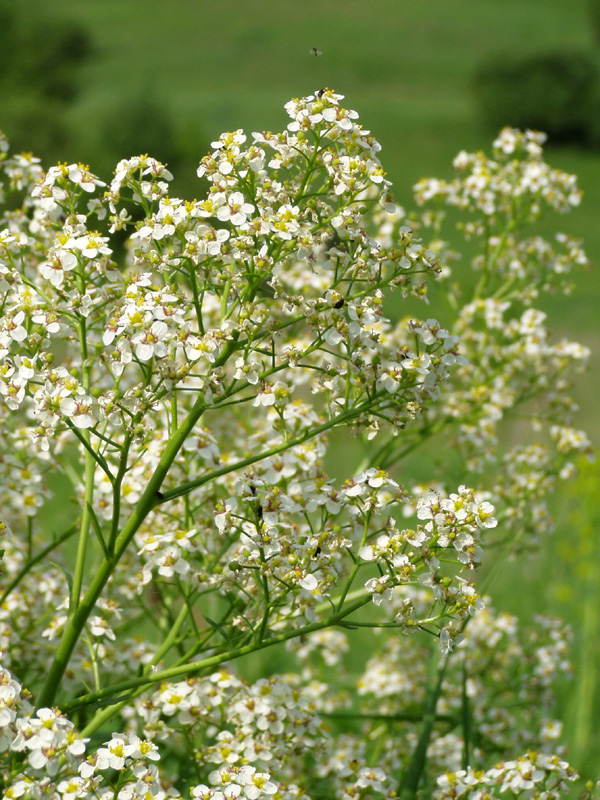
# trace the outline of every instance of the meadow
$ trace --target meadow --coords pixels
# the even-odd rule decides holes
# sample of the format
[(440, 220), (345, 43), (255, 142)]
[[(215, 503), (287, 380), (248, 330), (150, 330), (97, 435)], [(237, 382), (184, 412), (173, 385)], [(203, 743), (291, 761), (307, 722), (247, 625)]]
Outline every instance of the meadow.
[[(489, 149), (494, 135), (481, 121), (471, 88), (475, 69), (489, 53), (524, 54), (565, 47), (595, 51), (585, 0), (425, 0), (419, 3), (409, 0), (322, 0), (245, 2), (241, 0), (183, 0), (134, 2), (121, 0), (82, 3), (75, 0), (55, 0), (49, 13), (54, 17), (77, 21), (91, 33), (95, 53), (77, 77), (81, 92), (65, 114), (72, 137), (63, 144), (62, 160), (93, 162), (104, 146), (101, 122), (107, 110), (139, 97), (149, 98), (171, 122), (189, 157), (192, 176), (196, 165), (191, 157), (196, 139), (202, 145), (196, 159), (223, 130), (279, 130), (284, 122), (283, 103), (326, 86), (345, 95), (347, 107), (354, 108), (382, 145), (381, 159), (393, 183), (396, 200), (410, 208), (413, 183), (425, 175), (448, 178), (452, 175), (451, 161), (459, 150)], [(564, 687), (565, 720), (573, 764), (592, 773), (600, 771), (600, 762), (593, 741), (599, 732), (593, 718), (600, 706), (596, 675), (600, 659), (596, 637), (598, 620), (595, 599), (599, 587), (597, 509), (594, 498), (599, 488), (598, 472), (589, 468), (577, 486), (557, 501), (558, 530), (538, 560), (513, 566), (510, 581), (489, 584), (497, 607), (527, 615), (542, 611), (565, 612), (576, 630), (576, 681)], [(578, 286), (570, 297), (544, 301), (554, 335), (577, 339), (593, 349), (592, 368), (575, 394), (582, 408), (580, 423), (597, 442), (599, 430), (596, 396), (600, 390), (598, 318), (600, 287), (596, 270), (578, 276)], [(562, 229), (582, 239), (593, 266), (600, 260), (600, 151), (553, 147), (550, 141), (545, 157), (552, 165), (577, 175), (585, 197), (580, 209), (560, 221)], [(24, 1), (19, 14), (35, 14), (39, 4)], [(113, 153), (115, 161), (129, 153)]]

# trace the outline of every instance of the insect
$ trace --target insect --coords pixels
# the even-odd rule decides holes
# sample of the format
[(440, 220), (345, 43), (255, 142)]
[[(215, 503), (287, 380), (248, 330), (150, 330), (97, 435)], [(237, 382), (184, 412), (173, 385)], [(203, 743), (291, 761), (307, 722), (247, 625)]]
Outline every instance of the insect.
[(316, 56), (320, 56), (322, 55), (322, 51), (318, 50), (316, 47), (312, 47), (309, 51), (310, 54)]
[(321, 98), (325, 92), (327, 90), (324, 88), (322, 89), (321, 89), (316, 92), (316, 96), (317, 98)]

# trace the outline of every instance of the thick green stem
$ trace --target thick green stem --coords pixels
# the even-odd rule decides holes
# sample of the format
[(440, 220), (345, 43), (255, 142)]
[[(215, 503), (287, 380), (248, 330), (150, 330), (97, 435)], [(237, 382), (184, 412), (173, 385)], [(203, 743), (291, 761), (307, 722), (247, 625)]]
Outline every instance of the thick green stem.
[[(288, 440), (275, 447), (214, 471), (162, 494), (159, 490), (178, 452), (205, 410), (203, 399), (199, 397), (184, 422), (171, 436), (160, 460), (142, 496), (114, 541), (114, 554), (112, 558), (104, 558), (92, 579), (85, 595), (68, 620), (37, 702), (38, 707), (51, 705), (55, 700), (62, 678), (83, 628), (113, 570), (144, 520), (157, 504), (186, 494), (190, 491), (216, 478), (288, 449), (336, 426), (353, 420), (374, 404), (372, 399), (346, 411), (298, 436)], [(225, 363), (237, 347), (237, 338), (230, 340), (215, 363), (215, 368)]]
[(115, 566), (122, 556), (141, 524), (156, 505), (161, 485), (181, 447), (190, 434), (205, 409), (204, 401), (200, 396), (185, 420), (169, 439), (161, 458), (139, 502), (133, 510), (115, 541), (114, 555), (113, 559), (104, 558), (91, 581), (88, 589), (75, 612), (68, 619), (64, 631), (37, 702), (37, 707), (50, 706), (54, 701), (63, 675), (82, 630)]
[[(68, 619), (45, 682), (37, 701), (37, 707), (51, 706), (55, 699), (65, 671), (84, 626), (112, 572), (144, 520), (157, 504), (160, 497), (160, 488), (175, 458), (206, 408), (203, 397), (199, 396), (182, 424), (170, 437), (157, 466), (144, 492), (114, 542), (114, 554), (112, 558), (104, 557), (76, 611)], [(235, 336), (226, 344), (214, 367), (222, 366), (237, 348), (237, 336)]]

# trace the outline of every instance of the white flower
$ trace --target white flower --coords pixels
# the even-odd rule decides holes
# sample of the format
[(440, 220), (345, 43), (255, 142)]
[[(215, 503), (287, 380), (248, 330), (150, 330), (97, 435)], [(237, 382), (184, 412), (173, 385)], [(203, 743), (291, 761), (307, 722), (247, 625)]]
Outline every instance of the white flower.
[(318, 581), (316, 577), (312, 574), (308, 574), (303, 578), (299, 581), (299, 585), (308, 591), (313, 592), (318, 586)]
[(129, 744), (126, 745), (124, 749), (124, 754), (129, 758), (136, 759), (149, 759), (157, 762), (160, 758), (160, 754), (155, 744), (150, 741), (140, 739), (136, 734), (129, 734)]
[(25, 319), (25, 313), (21, 310), (12, 315), (6, 314), (2, 319), (2, 328), (0, 328), (0, 345), (5, 341), (8, 343), (11, 339), (16, 342), (21, 342), (25, 340), (27, 336), (27, 330), (22, 324)]
[(67, 417), (69, 417), (75, 426), (80, 429), (85, 429), (91, 427), (96, 423), (92, 413), (92, 399), (85, 395), (80, 395), (75, 397), (66, 397), (61, 400), (60, 405), (61, 412)]
[(166, 323), (158, 320), (153, 322), (150, 329), (139, 333), (133, 336), (131, 341), (133, 345), (136, 356), (143, 362), (149, 361), (154, 356), (160, 358), (164, 357), (168, 352), (165, 340), (168, 333), (168, 327)]
[(365, 589), (372, 594), (372, 600), (374, 604), (378, 606), (381, 605), (384, 600), (389, 601), (393, 598), (393, 588), (385, 586), (391, 577), (389, 575), (385, 575), (380, 578), (371, 578), (365, 582)]
[(497, 519), (493, 517), (494, 508), (492, 504), (486, 501), (485, 501), (477, 505), (473, 503), (473, 509), (477, 525), (482, 528), (493, 528), (497, 526)]
[(109, 241), (108, 237), (103, 237), (98, 234), (87, 234), (75, 239), (74, 246), (81, 251), (82, 255), (89, 259), (95, 258), (99, 255), (111, 255), (112, 249), (105, 244)]
[[(112, 735), (111, 740), (105, 743), (106, 747), (99, 748), (97, 752), (96, 769), (100, 770), (111, 769), (120, 770), (124, 768), (126, 757), (125, 748), (127, 744), (126, 737), (116, 733)], [(80, 772), (83, 776), (83, 771), (80, 767)]]
[(114, 641), (116, 638), (115, 634), (104, 619), (96, 615), (91, 617), (90, 616), (88, 623), (90, 632), (93, 636), (101, 638), (105, 636), (109, 639)]
[(255, 208), (252, 204), (245, 202), (242, 192), (232, 192), (226, 199), (226, 204), (219, 208), (216, 215), (219, 220), (224, 221), (229, 221), (236, 226), (240, 226), (244, 224), (249, 216), (254, 212)]
[(81, 164), (73, 164), (67, 167), (69, 179), (74, 183), (79, 185), (85, 191), (89, 193), (93, 192), (96, 187), (102, 187), (107, 185), (94, 175), (90, 173), (88, 168)]
[(71, 252), (58, 247), (53, 252), (49, 252), (49, 260), (40, 263), (39, 268), (41, 275), (52, 283), (55, 287), (60, 288), (64, 282), (65, 277), (65, 273), (74, 270), (77, 266), (77, 257)]
[(86, 782), (83, 777), (78, 777), (74, 776), (59, 782), (57, 788), (62, 800), (76, 800), (80, 797), (84, 798), (87, 795)]

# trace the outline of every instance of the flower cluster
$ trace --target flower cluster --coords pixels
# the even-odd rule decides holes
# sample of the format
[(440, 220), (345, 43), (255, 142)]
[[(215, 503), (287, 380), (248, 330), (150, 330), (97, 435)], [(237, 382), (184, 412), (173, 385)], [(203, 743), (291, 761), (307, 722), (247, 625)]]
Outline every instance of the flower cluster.
[(506, 791), (528, 798), (548, 798), (552, 800), (568, 790), (568, 782), (576, 781), (577, 775), (563, 759), (542, 752), (532, 751), (513, 761), (502, 762), (487, 771), (459, 770), (453, 773), (449, 772), (438, 779), (438, 789), (435, 793), (436, 800), (462, 797), (472, 800), (497, 796)]
[[(439, 797), (497, 790), (554, 797), (574, 775), (559, 757), (537, 753), (558, 735), (551, 680), (566, 668), (568, 635), (558, 623), (545, 621), (521, 644), (517, 620), (490, 612), (472, 577), (491, 545), (530, 546), (549, 524), (544, 498), (591, 448), (584, 432), (577, 430), (568, 385), (589, 354), (575, 342), (553, 341), (533, 300), (550, 287), (565, 288), (574, 268), (588, 263), (578, 242), (560, 234), (555, 245), (520, 232), (545, 210), (566, 211), (580, 201), (575, 179), (544, 164), (539, 134), (503, 131), (492, 156), (459, 154), (455, 182), (424, 181), (415, 188), (420, 214), (408, 214), (395, 203), (379, 157), (380, 146), (335, 92), (325, 89), (285, 105), (290, 121), (282, 132), (224, 133), (198, 165), (200, 200), (173, 197), (169, 168), (147, 154), (123, 160), (106, 183), (81, 162), (44, 169), (34, 156), (11, 155), (0, 141), (2, 189), (18, 196), (0, 217), (0, 418), (6, 450), (0, 458), (4, 568), (0, 590), (0, 785), (6, 798), (65, 800), (337, 798), (412, 796), (438, 779)], [(427, 300), (430, 285), (446, 286), (454, 253), (440, 237), (445, 205), (468, 216), (461, 233), (482, 245), (472, 262), (478, 284), (470, 294), (446, 288), (456, 314), (442, 325), (429, 310), (424, 319), (402, 317), (404, 299)], [(412, 454), (433, 440), (461, 470), (438, 470), (428, 485), (415, 483)], [(353, 629), (386, 630), (360, 677), (349, 668)], [(532, 421), (515, 446), (498, 428), (517, 411)], [(262, 676), (247, 682), (233, 668), (264, 652)], [(267, 655), (296, 653), (301, 668), (287, 675)], [(341, 464), (329, 458), (328, 447), (342, 433)], [(513, 761), (512, 745), (529, 754)]]

